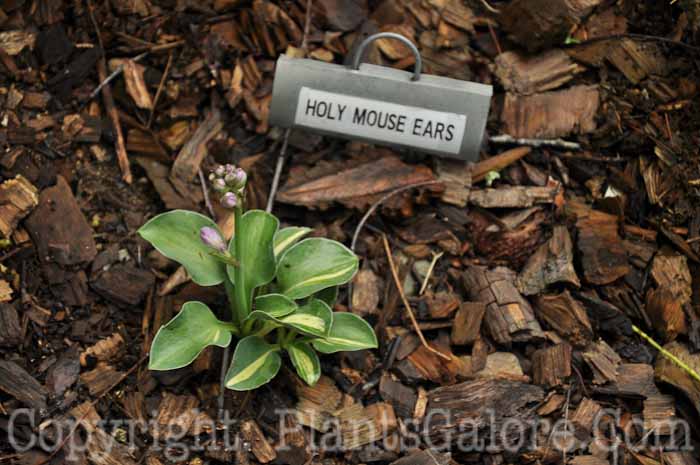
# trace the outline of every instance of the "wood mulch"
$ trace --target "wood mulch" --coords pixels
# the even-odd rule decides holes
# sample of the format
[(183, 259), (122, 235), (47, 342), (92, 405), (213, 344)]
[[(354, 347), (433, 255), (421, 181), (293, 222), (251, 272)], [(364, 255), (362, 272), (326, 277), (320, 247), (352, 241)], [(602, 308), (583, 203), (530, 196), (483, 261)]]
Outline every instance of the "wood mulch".
[[(697, 465), (700, 435), (700, 384), (646, 343), (632, 328), (639, 327), (694, 370), (700, 371), (700, 126), (698, 82), (700, 6), (697, 0), (508, 0), (202, 0), (13, 0), (0, 4), (0, 429), (0, 463), (161, 464), (180, 461), (189, 463), (302, 464), (313, 463), (468, 464)], [(148, 372), (145, 361), (155, 332), (192, 298), (223, 311), (223, 292), (198, 287), (134, 233), (148, 218), (167, 209), (186, 208), (208, 213), (200, 179), (217, 163), (236, 163), (249, 171), (249, 207), (264, 209), (285, 131), (268, 124), (275, 61), (281, 53), (342, 64), (366, 35), (381, 31), (400, 32), (419, 46), (427, 73), (494, 85), (494, 97), (480, 162), (470, 164), (293, 131), (274, 211), (285, 224), (312, 226), (313, 233), (350, 244), (362, 216), (376, 208), (360, 231), (355, 248), (363, 262), (350, 292), (342, 290), (336, 311), (352, 311), (370, 320), (380, 339), (380, 350), (323, 356), (321, 381), (311, 389), (286, 369), (271, 384), (252, 393), (225, 392), (226, 426), (217, 408), (222, 350), (209, 348), (191, 366), (171, 372)], [(414, 60), (408, 49), (385, 39), (370, 46), (367, 61), (411, 71)], [(9, 435), (22, 442), (40, 433), (48, 447), (13, 448)], [(512, 447), (519, 432), (504, 427), (515, 419), (525, 423), (530, 440)], [(561, 432), (532, 429), (544, 422), (565, 424)], [(686, 436), (693, 451), (673, 449)], [(224, 213), (216, 204), (213, 211), (224, 225)]]

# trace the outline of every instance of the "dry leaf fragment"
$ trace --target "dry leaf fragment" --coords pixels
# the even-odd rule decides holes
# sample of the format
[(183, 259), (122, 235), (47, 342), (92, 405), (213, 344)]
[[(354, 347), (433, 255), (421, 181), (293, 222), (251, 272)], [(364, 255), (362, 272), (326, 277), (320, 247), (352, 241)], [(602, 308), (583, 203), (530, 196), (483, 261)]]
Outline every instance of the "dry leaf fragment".
[(525, 97), (507, 93), (501, 117), (506, 133), (514, 137), (531, 138), (553, 138), (565, 136), (573, 133), (580, 134), (591, 132), (596, 129), (595, 117), (599, 108), (600, 100), (599, 92), (596, 86), (579, 85), (562, 91), (548, 92)]
[[(389, 58), (393, 60), (397, 60), (405, 58), (412, 54), (411, 49), (403, 43), (395, 39), (385, 38), (377, 39), (376, 43), (380, 50)], [(389, 25), (381, 29), (382, 32), (390, 32), (397, 33), (407, 38), (413, 42), (413, 40), (415, 33), (414, 28), (407, 24), (403, 24), (399, 25)]]
[(330, 63), (333, 62), (334, 57), (332, 52), (323, 48), (319, 48), (314, 50), (310, 53), (310, 57), (317, 60), (326, 62)]
[(9, 283), (8, 282), (4, 280), (0, 280), (0, 302), (10, 302), (12, 299), (12, 295), (13, 291)]
[(510, 51), (504, 52), (496, 57), (495, 62), (494, 74), (498, 77), (506, 90), (523, 95), (529, 95), (540, 92), (551, 90), (561, 86), (571, 80), (578, 73), (585, 69), (573, 61), (566, 52), (560, 49), (554, 49), (533, 57)]
[(0, 48), (6, 53), (11, 56), (18, 55), (26, 46), (33, 50), (37, 35), (37, 34), (21, 30), (15, 30), (9, 31), (0, 32)]
[[(287, 184), (280, 190), (277, 200), (292, 204), (319, 207), (329, 202), (337, 201), (352, 207), (366, 205), (369, 196), (383, 193), (412, 184), (430, 181), (434, 179), (432, 171), (424, 166), (417, 166), (405, 164), (397, 156), (389, 155), (370, 162), (363, 163), (350, 169), (343, 169), (343, 161), (339, 162), (338, 169), (335, 174), (324, 176), (294, 185)], [(294, 175), (289, 177), (294, 180)]]
[(93, 357), (99, 361), (105, 362), (114, 358), (120, 351), (125, 341), (124, 340), (120, 333), (115, 333), (110, 336), (97, 342), (97, 343), (85, 350), (80, 357), (80, 362), (82, 366), (87, 366), (88, 362), (88, 357)]
[(153, 101), (146, 85), (144, 78), (145, 67), (129, 59), (123, 61), (124, 69), (124, 75), (127, 91), (139, 108), (146, 109), (153, 109)]
[(12, 234), (20, 220), (26, 216), (38, 205), (39, 197), (37, 188), (30, 182), (21, 175), (17, 175), (14, 179), (10, 179), (0, 184), (0, 232), (5, 238), (9, 238)]

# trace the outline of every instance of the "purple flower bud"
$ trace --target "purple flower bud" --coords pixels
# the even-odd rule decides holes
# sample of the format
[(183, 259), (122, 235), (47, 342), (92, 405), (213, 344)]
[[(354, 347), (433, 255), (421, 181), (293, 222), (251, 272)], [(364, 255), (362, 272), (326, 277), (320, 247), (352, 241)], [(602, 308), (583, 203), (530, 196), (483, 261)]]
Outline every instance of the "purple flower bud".
[(227, 186), (226, 187), (226, 182), (221, 178), (217, 178), (212, 182), (212, 186), (215, 191), (221, 192), (225, 190)]
[(226, 243), (220, 233), (214, 228), (205, 226), (200, 229), (200, 238), (203, 243), (208, 246), (222, 253), (226, 253), (227, 249)]
[(222, 177), (225, 175), (226, 171), (224, 166), (222, 165), (218, 165), (213, 172), (217, 177)]
[(225, 170), (224, 170), (226, 175), (231, 174), (236, 170), (236, 169), (235, 165), (231, 164), (227, 164), (226, 166), (225, 164)]
[(221, 203), (224, 208), (231, 209), (235, 208), (238, 204), (238, 199), (235, 193), (231, 192), (226, 192), (221, 198)]
[(224, 178), (228, 186), (234, 189), (238, 189), (242, 188), (245, 184), (247, 180), (247, 175), (244, 170), (240, 168), (236, 168), (232, 173), (228, 174)]

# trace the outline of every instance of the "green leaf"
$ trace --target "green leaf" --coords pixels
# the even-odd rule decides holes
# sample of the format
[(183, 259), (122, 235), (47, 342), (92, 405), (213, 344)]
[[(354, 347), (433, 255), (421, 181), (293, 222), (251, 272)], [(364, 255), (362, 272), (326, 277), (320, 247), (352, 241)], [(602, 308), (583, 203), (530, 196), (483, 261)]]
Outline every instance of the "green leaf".
[(281, 229), (275, 234), (274, 241), (274, 253), (275, 257), (278, 257), (289, 248), (313, 230), (307, 227), (297, 227), (293, 226)]
[(295, 312), (280, 319), (281, 323), (298, 331), (304, 334), (316, 337), (323, 337), (327, 335), (332, 327), (333, 317), (333, 313), (330, 307), (323, 301), (316, 299), (311, 299), (307, 304), (302, 306)]
[(150, 354), (149, 369), (154, 370), (170, 370), (180, 368), (188, 365), (197, 357), (204, 348), (211, 345), (226, 347), (230, 344), (232, 325), (218, 320), (209, 308), (201, 302), (187, 302), (173, 319), (159, 329), (152, 343)]
[(253, 320), (266, 321), (275, 323), (275, 327), (283, 325), (279, 318), (273, 316), (263, 311), (259, 310), (255, 310), (250, 313), (245, 321)]
[(252, 297), (254, 289), (270, 282), (275, 277), (276, 265), (273, 249), (273, 239), (280, 221), (274, 216), (261, 210), (250, 210), (241, 217), (241, 224), (236, 227), (236, 233), (240, 234), (241, 250), (236, 251), (236, 239), (230, 241), (229, 250), (239, 263), (239, 267), (227, 266), (228, 276), (237, 288), (236, 292), (243, 292), (244, 298), (239, 304), (245, 307), (239, 311), (245, 315), (249, 314), (252, 301)]
[(273, 322), (280, 326), (284, 326), (300, 332), (303, 334), (315, 337), (323, 337), (328, 334), (332, 325), (333, 313), (328, 305), (317, 299), (311, 299), (309, 303), (300, 307), (294, 312), (282, 317), (277, 317), (267, 312), (259, 310), (251, 312), (248, 318), (253, 319)]
[(337, 299), (338, 295), (338, 286), (334, 286), (322, 290), (314, 294), (313, 297), (322, 301), (326, 303), (329, 307), (333, 307)]
[(498, 180), (501, 177), (499, 172), (494, 170), (490, 171), (488, 171), (485, 176), (485, 182), (487, 187), (491, 187), (494, 181)]
[(258, 311), (264, 312), (269, 315), (278, 318), (283, 317), (297, 310), (298, 306), (294, 301), (281, 294), (267, 294), (255, 298), (255, 310)]
[(231, 364), (225, 379), (225, 386), (230, 389), (238, 391), (252, 390), (270, 381), (277, 373), (281, 365), (281, 360), (278, 347), (267, 343), (263, 338), (256, 336), (248, 336), (241, 340), (236, 347)]
[(328, 336), (322, 339), (316, 339), (312, 341), (314, 348), (320, 352), (328, 354), (343, 351), (352, 351), (377, 347), (377, 339), (373, 329), (367, 322), (360, 317), (354, 314), (346, 312), (334, 312), (332, 325)]
[(358, 268), (358, 259), (355, 254), (346, 247), (338, 242), (323, 238), (310, 238), (301, 241), (286, 251), (280, 258), (277, 273), (277, 280), (279, 284), (281, 293), (293, 299), (300, 299), (311, 295), (323, 289), (345, 283), (352, 279)]
[(200, 229), (205, 226), (217, 228), (216, 224), (210, 219), (198, 213), (184, 210), (174, 210), (156, 216), (141, 227), (138, 232), (142, 237), (153, 245), (159, 252), (183, 265), (194, 282), (202, 286), (212, 286), (222, 283), (226, 277), (225, 265), (211, 254), (213, 250), (200, 241)]
[(301, 342), (297, 341), (286, 347), (288, 353), (297, 373), (308, 385), (313, 386), (318, 380), (321, 373), (319, 357), (308, 343)]

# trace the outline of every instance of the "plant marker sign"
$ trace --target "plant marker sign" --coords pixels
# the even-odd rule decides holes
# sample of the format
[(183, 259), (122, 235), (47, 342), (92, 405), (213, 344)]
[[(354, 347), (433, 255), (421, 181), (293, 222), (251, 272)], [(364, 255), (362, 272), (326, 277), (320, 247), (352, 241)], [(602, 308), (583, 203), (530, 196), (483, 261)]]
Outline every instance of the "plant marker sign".
[[(333, 136), (407, 148), (442, 156), (473, 161), (477, 161), (489, 109), (492, 86), (435, 76), (421, 74), (421, 58), (413, 43), (401, 35), (390, 33), (381, 33), (369, 37), (359, 47), (352, 67), (305, 59), (297, 59), (281, 56), (278, 60), (274, 82), (270, 119), (272, 124), (287, 128), (296, 127)], [(403, 41), (412, 49), (416, 58), (414, 73), (368, 64), (359, 65), (363, 51), (370, 42), (383, 37), (389, 37)]]

